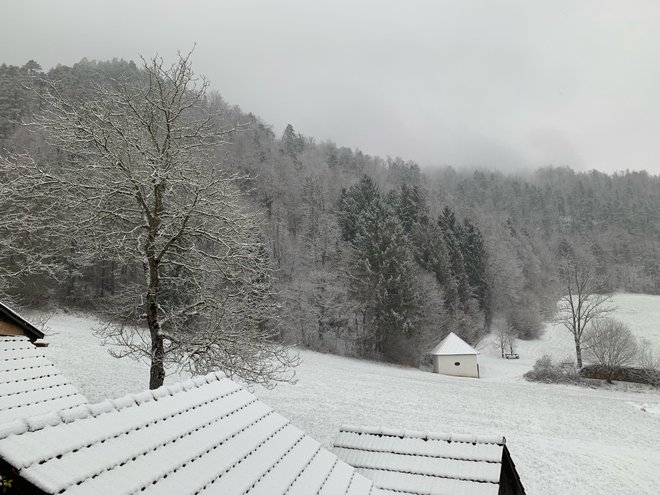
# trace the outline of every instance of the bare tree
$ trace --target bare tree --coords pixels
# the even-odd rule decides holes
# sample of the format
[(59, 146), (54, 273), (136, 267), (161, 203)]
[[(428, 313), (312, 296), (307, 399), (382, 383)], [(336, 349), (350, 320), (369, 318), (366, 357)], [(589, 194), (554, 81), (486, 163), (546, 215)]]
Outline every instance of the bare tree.
[(37, 197), (42, 206), (56, 221), (63, 244), (73, 255), (97, 261), (112, 261), (119, 275), (104, 335), (122, 346), (116, 355), (145, 359), (150, 363), (150, 388), (162, 386), (168, 362), (200, 374), (218, 368), (233, 376), (265, 385), (292, 378), (291, 367), (298, 359), (278, 343), (277, 304), (273, 297), (270, 258), (260, 233), (258, 213), (250, 209), (237, 184), (244, 178), (219, 169), (212, 161), (213, 152), (235, 128), (222, 128), (217, 111), (206, 97), (207, 81), (194, 75), (189, 55), (180, 55), (175, 63), (167, 66), (160, 58), (145, 60), (137, 76), (108, 81), (94, 90), (94, 96), (83, 99), (65, 96), (55, 84), (43, 95), (47, 110), (33, 125), (44, 131), (60, 155), (56, 163), (48, 166), (27, 160), (14, 160), (15, 170), (27, 196)]
[(594, 321), (592, 325), (584, 334), (584, 348), (587, 357), (599, 365), (606, 374), (608, 383), (612, 383), (612, 376), (617, 369), (632, 363), (638, 355), (638, 346), (635, 338), (627, 326), (620, 321), (610, 318), (602, 318)]
[(660, 385), (660, 357), (655, 350), (651, 342), (647, 339), (640, 339), (638, 343), (638, 363), (648, 383), (656, 385)]
[(495, 343), (501, 352), (501, 357), (504, 358), (506, 354), (513, 354), (516, 339), (518, 335), (516, 330), (507, 319), (507, 321), (501, 320), (496, 323), (495, 332), (496, 341)]
[(34, 249), (35, 245), (42, 247), (53, 242), (52, 232), (48, 227), (48, 222), (44, 221), (48, 216), (48, 211), (44, 209), (44, 204), (36, 201), (17, 204), (17, 198), (23, 199), (31, 193), (22, 186), (22, 172), (24, 165), (33, 163), (28, 155), (7, 155), (0, 157), (0, 235), (0, 300), (29, 303), (30, 294), (26, 293), (29, 284), (43, 276), (54, 277), (57, 270), (57, 264), (44, 249)]
[(583, 334), (592, 321), (607, 316), (614, 310), (609, 304), (612, 298), (611, 293), (607, 291), (605, 280), (595, 273), (595, 269), (587, 259), (576, 254), (568, 243), (563, 241), (560, 250), (561, 259), (559, 272), (561, 285), (564, 293), (558, 304), (558, 312), (555, 320), (564, 325), (574, 337), (577, 364), (578, 368), (582, 368), (582, 352), (581, 345)]

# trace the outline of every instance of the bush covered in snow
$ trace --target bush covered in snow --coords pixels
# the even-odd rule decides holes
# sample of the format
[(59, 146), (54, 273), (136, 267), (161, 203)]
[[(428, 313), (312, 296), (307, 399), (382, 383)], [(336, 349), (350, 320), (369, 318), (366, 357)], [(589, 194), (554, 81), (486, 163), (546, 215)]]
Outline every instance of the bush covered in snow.
[(526, 380), (531, 381), (535, 381), (547, 383), (578, 383), (581, 379), (579, 375), (572, 363), (560, 362), (553, 362), (551, 357), (546, 354), (537, 360), (532, 369), (523, 375)]

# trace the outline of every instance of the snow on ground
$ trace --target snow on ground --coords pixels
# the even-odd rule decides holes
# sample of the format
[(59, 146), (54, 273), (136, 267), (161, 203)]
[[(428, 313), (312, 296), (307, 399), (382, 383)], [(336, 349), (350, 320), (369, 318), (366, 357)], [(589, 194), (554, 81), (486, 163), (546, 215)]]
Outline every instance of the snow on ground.
[[(503, 362), (496, 339), (492, 335), (485, 338), (477, 347), (481, 354), (479, 360), (482, 379), (489, 381), (511, 381), (522, 380), (522, 375), (531, 368), (536, 360), (544, 354), (548, 354), (556, 361), (575, 361), (575, 349), (572, 335), (562, 324), (547, 324), (542, 339), (529, 341), (518, 341), (514, 351), (519, 354), (520, 359)], [(660, 355), (660, 296), (621, 293), (615, 294), (611, 305), (616, 309), (612, 316), (626, 324), (634, 335), (649, 340), (654, 347), (656, 353)]]
[[(128, 358), (117, 359), (108, 354), (112, 346), (102, 346), (102, 340), (93, 331), (101, 326), (98, 320), (89, 316), (58, 312), (49, 316), (46, 325), (46, 340), (49, 344), (46, 350), (46, 355), (91, 402), (123, 396), (128, 393), (137, 393), (149, 387), (149, 373), (147, 364), (135, 361)], [(173, 374), (166, 378), (166, 383), (176, 382), (180, 379), (187, 379), (188, 375), (180, 376)], [(25, 315), (30, 320), (30, 314)]]
[[(366, 425), (429, 431), (504, 435), (528, 494), (660, 494), (660, 395), (656, 392), (629, 392), (607, 388), (592, 389), (565, 385), (549, 385), (525, 382), (521, 377), (539, 356), (546, 353), (558, 358), (573, 355), (571, 336), (564, 328), (550, 326), (541, 340), (521, 343), (517, 350), (522, 357), (518, 360), (502, 360), (490, 341), (479, 345), (482, 379), (449, 377), (413, 369), (304, 351), (296, 385), (282, 384), (273, 390), (255, 389), (256, 394), (328, 447), (342, 424)], [(95, 324), (93, 320), (69, 314), (57, 314), (48, 322), (53, 331), (49, 338), (48, 356), (92, 401), (143, 390), (149, 381), (146, 365), (124, 359), (117, 360), (108, 355), (90, 329)], [(636, 334), (651, 339), (660, 350), (660, 296), (619, 294), (614, 299), (619, 309), (615, 316), (625, 321)]]

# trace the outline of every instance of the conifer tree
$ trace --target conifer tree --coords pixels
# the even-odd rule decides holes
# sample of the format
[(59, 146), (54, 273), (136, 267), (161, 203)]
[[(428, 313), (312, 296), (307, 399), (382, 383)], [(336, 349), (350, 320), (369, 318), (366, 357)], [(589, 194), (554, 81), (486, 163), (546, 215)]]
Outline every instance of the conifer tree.
[(342, 192), (339, 216), (344, 238), (351, 246), (348, 264), (348, 280), (349, 294), (359, 305), (362, 313), (367, 342), (376, 353), (390, 360), (400, 360), (399, 348), (400, 338), (410, 338), (416, 330), (419, 308), (419, 297), (415, 278), (416, 268), (410, 243), (393, 209), (370, 178), (364, 175), (360, 182), (347, 191)]
[(438, 222), (440, 229), (443, 234), (449, 257), (449, 266), (451, 277), (446, 286), (446, 303), (448, 307), (455, 310), (460, 308), (466, 310), (471, 294), (470, 286), (465, 269), (465, 264), (462, 250), (464, 233), (460, 224), (456, 219), (454, 212), (450, 207), (446, 206), (443, 210)]
[(487, 267), (487, 253), (482, 235), (478, 228), (466, 218), (463, 227), (462, 250), (464, 262), (464, 266), (468, 281), (473, 293), (477, 300), (480, 308), (484, 313), (486, 320), (486, 326), (488, 327), (492, 318), (492, 310), (490, 289), (486, 275)]
[(340, 196), (339, 201), (338, 222), (340, 227), (342, 239), (349, 242), (353, 242), (358, 231), (358, 223), (360, 217), (369, 206), (376, 202), (381, 201), (381, 194), (379, 189), (371, 177), (364, 174), (357, 185), (352, 186), (349, 190), (343, 189)]
[(303, 151), (304, 147), (304, 138), (300, 135), (296, 133), (292, 125), (288, 124), (285, 129), (282, 136), (282, 143), (283, 149), (285, 153), (292, 157), (297, 157), (297, 155)]
[(374, 350), (390, 360), (398, 360), (397, 349), (395, 343), (402, 337), (411, 337), (416, 329), (418, 306), (418, 297), (415, 279), (415, 266), (408, 241), (399, 222), (382, 201), (378, 201), (365, 210), (359, 221), (359, 228), (354, 240), (349, 262), (349, 290), (351, 295), (362, 304), (369, 339), (374, 345)]

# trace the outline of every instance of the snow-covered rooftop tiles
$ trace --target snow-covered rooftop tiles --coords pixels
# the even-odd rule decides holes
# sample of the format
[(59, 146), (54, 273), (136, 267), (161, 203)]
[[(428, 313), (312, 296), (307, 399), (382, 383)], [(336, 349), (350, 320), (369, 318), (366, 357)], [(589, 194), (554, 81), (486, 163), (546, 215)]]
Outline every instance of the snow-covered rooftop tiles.
[(62, 375), (44, 355), (44, 348), (38, 348), (32, 344), (28, 338), (23, 336), (0, 336), (0, 424), (18, 418), (41, 414), (50, 411), (77, 406), (87, 402), (86, 398)]
[(432, 355), (463, 355), (478, 354), (480, 353), (451, 331), (431, 352)]
[(146, 494), (191, 493), (294, 495), (375, 494), (372, 483), (247, 391), (223, 375), (214, 373), (181, 383), (99, 403), (14, 421), (0, 426), (0, 456), (17, 469), (22, 477), (47, 493), (72, 495), (94, 493), (115, 495), (142, 492)]
[(441, 495), (498, 495), (505, 441), (503, 437), (479, 437), (471, 435), (441, 434), (362, 427), (343, 426), (336, 438), (333, 450), (338, 456), (371, 480), (386, 493), (402, 492), (408, 494)]

